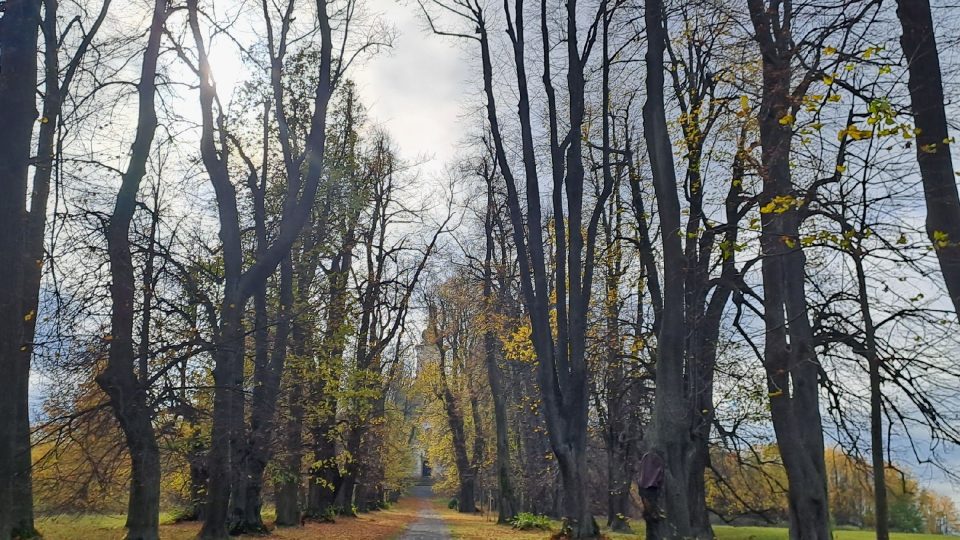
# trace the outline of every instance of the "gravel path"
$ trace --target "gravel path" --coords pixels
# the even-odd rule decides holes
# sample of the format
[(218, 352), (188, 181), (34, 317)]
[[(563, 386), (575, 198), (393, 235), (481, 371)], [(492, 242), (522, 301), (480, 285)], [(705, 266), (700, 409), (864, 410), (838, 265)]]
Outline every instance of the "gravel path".
[[(448, 529), (440, 515), (431, 507), (426, 507), (418, 513), (418, 520), (407, 528), (406, 532), (400, 536), (399, 540), (450, 540), (451, 536)], [(426, 501), (432, 498), (433, 495), (431, 486), (414, 486), (411, 491), (411, 496)]]

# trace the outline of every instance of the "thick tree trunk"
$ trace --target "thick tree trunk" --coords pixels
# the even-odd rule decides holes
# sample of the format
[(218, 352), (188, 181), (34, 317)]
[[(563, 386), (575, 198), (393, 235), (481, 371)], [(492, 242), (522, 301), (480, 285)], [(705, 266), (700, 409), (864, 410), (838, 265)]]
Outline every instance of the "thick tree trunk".
[[(217, 142), (227, 140), (226, 134), (217, 134), (218, 125), (214, 113), (217, 94), (212, 82), (210, 62), (200, 25), (200, 9), (198, 0), (186, 0), (187, 20), (198, 53), (199, 97), (201, 116), (200, 150), (203, 163), (216, 193), (224, 261), (224, 298), (220, 308), (220, 321), (214, 358), (214, 406), (207, 513), (200, 537), (206, 540), (220, 540), (227, 537), (228, 530), (241, 523), (246, 507), (246, 464), (249, 452), (245, 430), (245, 397), (243, 393), (244, 370), (242, 314), (247, 300), (269, 277), (283, 258), (289, 256), (292, 247), (312, 213), (325, 164), (326, 122), (329, 99), (335, 83), (332, 77), (332, 31), (326, 3), (318, 4), (316, 14), (320, 37), (320, 66), (309, 130), (303, 145), (302, 168), (293, 164), (295, 158), (285, 151), (287, 189), (275, 241), (245, 271), (244, 267), (236, 188), (231, 177), (226, 149), (218, 149)], [(284, 118), (283, 101), (277, 95), (275, 114)], [(291, 142), (285, 134), (282, 142), (288, 150)], [(273, 58), (274, 62), (282, 62), (284, 58)]]
[(563, 489), (562, 493), (565, 525), (571, 538), (592, 538), (598, 535), (599, 529), (590, 508), (586, 472), (585, 439), (581, 445), (580, 441), (572, 440), (567, 447), (568, 451), (557, 454)]
[(632, 529), (629, 524), (628, 517), (631, 505), (630, 496), (630, 490), (632, 483), (632, 475), (628, 472), (630, 468), (627, 463), (628, 453), (623, 443), (615, 442), (608, 447), (607, 456), (608, 461), (607, 476), (608, 491), (607, 496), (607, 526), (615, 532), (633, 533)]
[(277, 486), (276, 501), (276, 525), (281, 526), (299, 526), (302, 519), (301, 502), (302, 479), (301, 470), (303, 458), (303, 440), (302, 436), (303, 406), (298, 403), (303, 397), (302, 387), (295, 382), (291, 390), (289, 407), (291, 417), (286, 427), (284, 473)]
[(10, 0), (5, 5), (5, 11), (0, 22), (0, 95), (0, 165), (0, 236), (0, 252), (10, 259), (0, 266), (0, 366), (9, 384), (0, 393), (0, 417), (8, 420), (0, 423), (0, 537), (5, 538), (11, 534), (13, 527), (12, 489), (18, 462), (15, 457), (17, 435), (22, 428), (17, 421), (19, 404), (22, 385), (29, 375), (28, 363), (24, 363), (23, 323), (27, 313), (23, 309), (23, 273), (25, 253), (26, 198), (33, 123), (37, 116), (35, 97), (38, 64), (36, 51), (40, 18), (40, 0)]
[[(277, 400), (279, 396), (281, 378), (284, 368), (287, 351), (287, 341), (290, 325), (289, 318), (293, 312), (292, 265), (290, 257), (286, 257), (280, 264), (280, 307), (277, 317), (276, 330), (273, 342), (273, 349), (269, 354), (258, 352), (254, 375), (254, 387), (251, 411), (250, 439), (249, 444), (250, 452), (247, 460), (245, 502), (240, 528), (244, 533), (260, 533), (268, 531), (262, 519), (264, 471), (273, 453), (271, 446), (274, 431)], [(265, 312), (266, 302), (264, 297), (262, 304)], [(265, 342), (262, 347), (268, 347)]]
[(195, 425), (191, 427), (192, 431), (189, 448), (187, 454), (187, 460), (189, 465), (190, 483), (190, 506), (188, 519), (198, 521), (205, 521), (205, 501), (209, 483), (208, 458), (208, 449), (201, 439), (199, 427)]
[[(211, 446), (208, 455), (209, 478), (204, 523), (199, 537), (206, 539), (220, 540), (228, 537), (228, 517), (233, 479), (240, 476), (238, 469), (242, 463), (240, 447), (243, 441), (242, 348), (243, 331), (239, 296), (228, 288), (221, 309), (220, 333), (215, 354), (214, 382), (217, 390), (214, 394)], [(233, 401), (239, 401), (239, 418), (234, 420), (238, 407)], [(238, 431), (237, 420), (242, 424)]]
[(458, 511), (461, 513), (474, 513), (477, 511), (476, 498), (476, 477), (471, 473), (459, 476), (458, 503)]
[(314, 465), (310, 468), (307, 498), (306, 514), (313, 519), (327, 519), (331, 513), (341, 514), (345, 512), (350, 513), (353, 502), (353, 492), (355, 485), (355, 477), (351, 470), (342, 476), (336, 461), (336, 445), (331, 435), (335, 422), (331, 420), (325, 420), (312, 429), (313, 448), (312, 449)]
[[(331, 264), (331, 271), (328, 275), (330, 287), (330, 301), (327, 309), (326, 328), (320, 346), (319, 357), (320, 369), (316, 372), (311, 391), (313, 399), (317, 404), (323, 404), (311, 430), (313, 445), (314, 463), (310, 471), (311, 478), (308, 493), (307, 514), (314, 518), (327, 518), (332, 512), (353, 515), (354, 492), (356, 481), (356, 463), (347, 464), (347, 473), (342, 477), (338, 462), (334, 431), (336, 427), (338, 405), (337, 399), (331, 389), (335, 389), (343, 370), (343, 358), (347, 336), (345, 325), (347, 319), (348, 279), (353, 263), (353, 250), (355, 246), (354, 219), (343, 245)], [(359, 425), (349, 434), (347, 446), (350, 454), (354, 460), (359, 456), (361, 432)]]
[(137, 424), (123, 429), (126, 433), (131, 456), (131, 483), (126, 525), (127, 529), (127, 540), (158, 540), (161, 474), (159, 451), (151, 422), (143, 423), (143, 419), (133, 421)]
[(897, 12), (903, 32), (900, 41), (907, 63), (909, 77), (908, 86), (910, 91), (914, 121), (917, 128), (916, 152), (922, 178), (927, 209), (926, 230), (937, 254), (947, 290), (956, 311), (960, 314), (960, 201), (951, 156), (940, 63), (929, 0), (898, 0)]
[[(276, 502), (276, 525), (281, 526), (297, 526), (301, 524), (303, 515), (301, 504), (303, 448), (303, 428), (304, 418), (302, 370), (296, 369), (293, 373), (287, 406), (289, 416), (285, 427), (284, 442), (285, 451), (284, 464), (284, 473), (277, 487)], [(306, 349), (306, 336), (301, 322), (294, 317), (291, 330), (291, 349), (297, 362), (304, 362)]]

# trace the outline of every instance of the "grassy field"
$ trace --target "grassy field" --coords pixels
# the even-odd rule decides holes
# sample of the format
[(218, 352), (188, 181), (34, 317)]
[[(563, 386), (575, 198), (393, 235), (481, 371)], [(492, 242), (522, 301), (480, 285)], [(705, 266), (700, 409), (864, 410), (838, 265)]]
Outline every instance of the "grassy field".
[[(719, 526), (714, 528), (718, 539), (725, 540), (784, 540), (788, 538), (788, 532), (786, 528), (750, 527), (739, 527)], [(870, 540), (876, 537), (874, 531), (836, 530), (834, 534), (834, 540)], [(939, 535), (902, 533), (893, 532), (890, 536), (892, 540), (944, 540), (951, 537)]]
[[(487, 516), (462, 514), (448, 509), (439, 498), (434, 504), (449, 526), (455, 540), (490, 540), (495, 539), (524, 540), (544, 540), (550, 537), (551, 532), (537, 531), (518, 531), (508, 527), (495, 525), (495, 516)], [(718, 540), (787, 540), (789, 537), (787, 528), (767, 527), (744, 527), (718, 526), (714, 528)], [(834, 540), (872, 540), (876, 535), (871, 531), (836, 530), (834, 534)], [(613, 533), (604, 529), (603, 534), (610, 540), (638, 540), (644, 538), (643, 523), (636, 523), (634, 534)], [(923, 534), (891, 533), (891, 540), (947, 540), (951, 537)], [(560, 527), (557, 522), (554, 527)]]

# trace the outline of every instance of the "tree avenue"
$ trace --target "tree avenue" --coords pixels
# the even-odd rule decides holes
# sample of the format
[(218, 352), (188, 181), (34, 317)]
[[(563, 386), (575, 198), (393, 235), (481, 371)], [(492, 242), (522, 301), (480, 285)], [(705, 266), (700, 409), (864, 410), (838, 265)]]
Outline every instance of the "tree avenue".
[(383, 0), (136, 0), (0, 0), (0, 402), (0, 538), (324, 538), (458, 537), (712, 539), (761, 534), (800, 540), (844, 538), (848, 528), (884, 540), (906, 533), (960, 534), (956, 473), (960, 433), (960, 201), (953, 162), (958, 6), (926, 1), (698, 0), (421, 0), (396, 3)]

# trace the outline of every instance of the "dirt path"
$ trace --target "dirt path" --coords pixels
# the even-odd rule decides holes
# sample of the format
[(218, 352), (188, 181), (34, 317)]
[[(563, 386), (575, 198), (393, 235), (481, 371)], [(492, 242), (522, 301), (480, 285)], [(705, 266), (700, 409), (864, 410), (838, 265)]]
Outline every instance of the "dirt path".
[(448, 528), (441, 517), (432, 506), (431, 501), (433, 494), (431, 486), (414, 486), (411, 491), (411, 497), (421, 500), (421, 509), (418, 514), (418, 519), (406, 529), (404, 533), (400, 536), (398, 540), (448, 540), (452, 538)]

